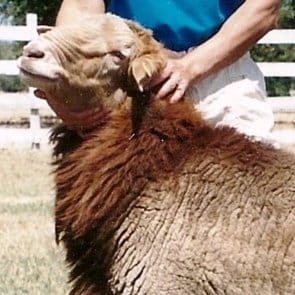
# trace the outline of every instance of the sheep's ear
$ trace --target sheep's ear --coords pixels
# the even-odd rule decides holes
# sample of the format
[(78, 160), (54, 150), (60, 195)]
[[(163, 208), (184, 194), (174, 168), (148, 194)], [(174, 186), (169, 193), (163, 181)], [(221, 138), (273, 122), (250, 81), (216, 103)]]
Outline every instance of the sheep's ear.
[(37, 26), (37, 31), (39, 35), (47, 32), (51, 30), (52, 30), (53, 27), (51, 26), (43, 25), (39, 25), (41, 26)]
[(148, 54), (150, 55), (146, 55), (139, 57), (135, 58), (130, 64), (129, 70), (129, 74), (135, 81), (138, 87), (138, 88), (141, 92), (145, 90), (147, 88), (150, 81), (161, 69), (163, 63), (161, 58), (160, 58), (154, 54)]

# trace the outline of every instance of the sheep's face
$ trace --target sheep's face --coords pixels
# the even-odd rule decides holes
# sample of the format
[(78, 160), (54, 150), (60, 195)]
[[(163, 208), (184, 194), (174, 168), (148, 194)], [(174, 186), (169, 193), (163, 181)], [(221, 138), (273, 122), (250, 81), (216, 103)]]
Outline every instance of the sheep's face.
[[(110, 14), (103, 14), (94, 18), (84, 19), (84, 21), (70, 26), (63, 26), (52, 28), (24, 47), (23, 54), (19, 61), (19, 66), (22, 78), (28, 85), (44, 91), (50, 99), (54, 99), (65, 105), (71, 110), (77, 111), (89, 108), (110, 108), (119, 103), (114, 98), (117, 90), (126, 88), (126, 82), (132, 80), (138, 83), (138, 87), (142, 89), (147, 81), (160, 67), (161, 63), (159, 57), (161, 46), (154, 40), (149, 32), (132, 23)], [(133, 78), (129, 79), (131, 74)]]

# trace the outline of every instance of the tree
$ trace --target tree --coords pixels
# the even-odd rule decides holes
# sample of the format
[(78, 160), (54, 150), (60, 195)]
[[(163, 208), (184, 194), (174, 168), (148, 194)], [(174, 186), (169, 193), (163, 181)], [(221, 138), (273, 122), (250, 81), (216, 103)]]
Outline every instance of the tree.
[(61, 0), (45, 0), (41, 1), (35, 0), (0, 0), (0, 5), (2, 13), (7, 17), (12, 16), (12, 23), (17, 25), (20, 24), (24, 24), (25, 22), (26, 13), (36, 13), (38, 16), (38, 23), (40, 24), (53, 25), (55, 21), (56, 14), (61, 3)]
[(295, 27), (295, 0), (283, 0), (282, 3), (280, 11), (280, 16), (279, 25), (281, 28), (290, 29), (294, 29)]

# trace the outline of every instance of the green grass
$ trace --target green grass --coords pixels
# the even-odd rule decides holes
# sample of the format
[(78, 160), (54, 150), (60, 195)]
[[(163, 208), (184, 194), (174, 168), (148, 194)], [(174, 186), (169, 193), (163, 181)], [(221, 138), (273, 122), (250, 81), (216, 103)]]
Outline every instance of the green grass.
[(0, 176), (0, 295), (20, 295), (24, 294), (37, 295), (45, 294), (64, 295), (68, 293), (67, 276), (68, 271), (65, 266), (63, 248), (55, 244), (53, 208), (54, 200), (54, 194), (50, 162), (50, 151), (33, 151), (32, 150), (0, 150), (1, 167)]

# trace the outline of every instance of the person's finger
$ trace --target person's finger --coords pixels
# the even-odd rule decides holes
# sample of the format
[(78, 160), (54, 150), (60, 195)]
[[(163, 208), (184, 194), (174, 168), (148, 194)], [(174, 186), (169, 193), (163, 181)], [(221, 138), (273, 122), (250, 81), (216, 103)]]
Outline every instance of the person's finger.
[(153, 88), (158, 85), (162, 83), (166, 80), (168, 79), (171, 74), (171, 71), (169, 69), (165, 68), (160, 74), (153, 78), (150, 82), (150, 88)]
[(179, 82), (176, 89), (175, 90), (172, 94), (170, 98), (169, 97), (169, 102), (171, 103), (175, 103), (182, 99), (185, 94), (186, 91), (189, 85), (188, 81), (184, 80), (183, 80)]
[(34, 92), (34, 95), (39, 98), (42, 99), (47, 99), (45, 92), (42, 91), (38, 89), (37, 88)]
[(185, 88), (178, 87), (178, 89), (177, 87), (171, 96), (170, 95), (169, 102), (171, 103), (175, 103), (179, 101), (183, 98), (185, 90), (183, 89)]
[(161, 86), (155, 94), (154, 97), (156, 99), (162, 99), (166, 97), (176, 89), (177, 85), (177, 84), (174, 80), (170, 79), (161, 85)]

